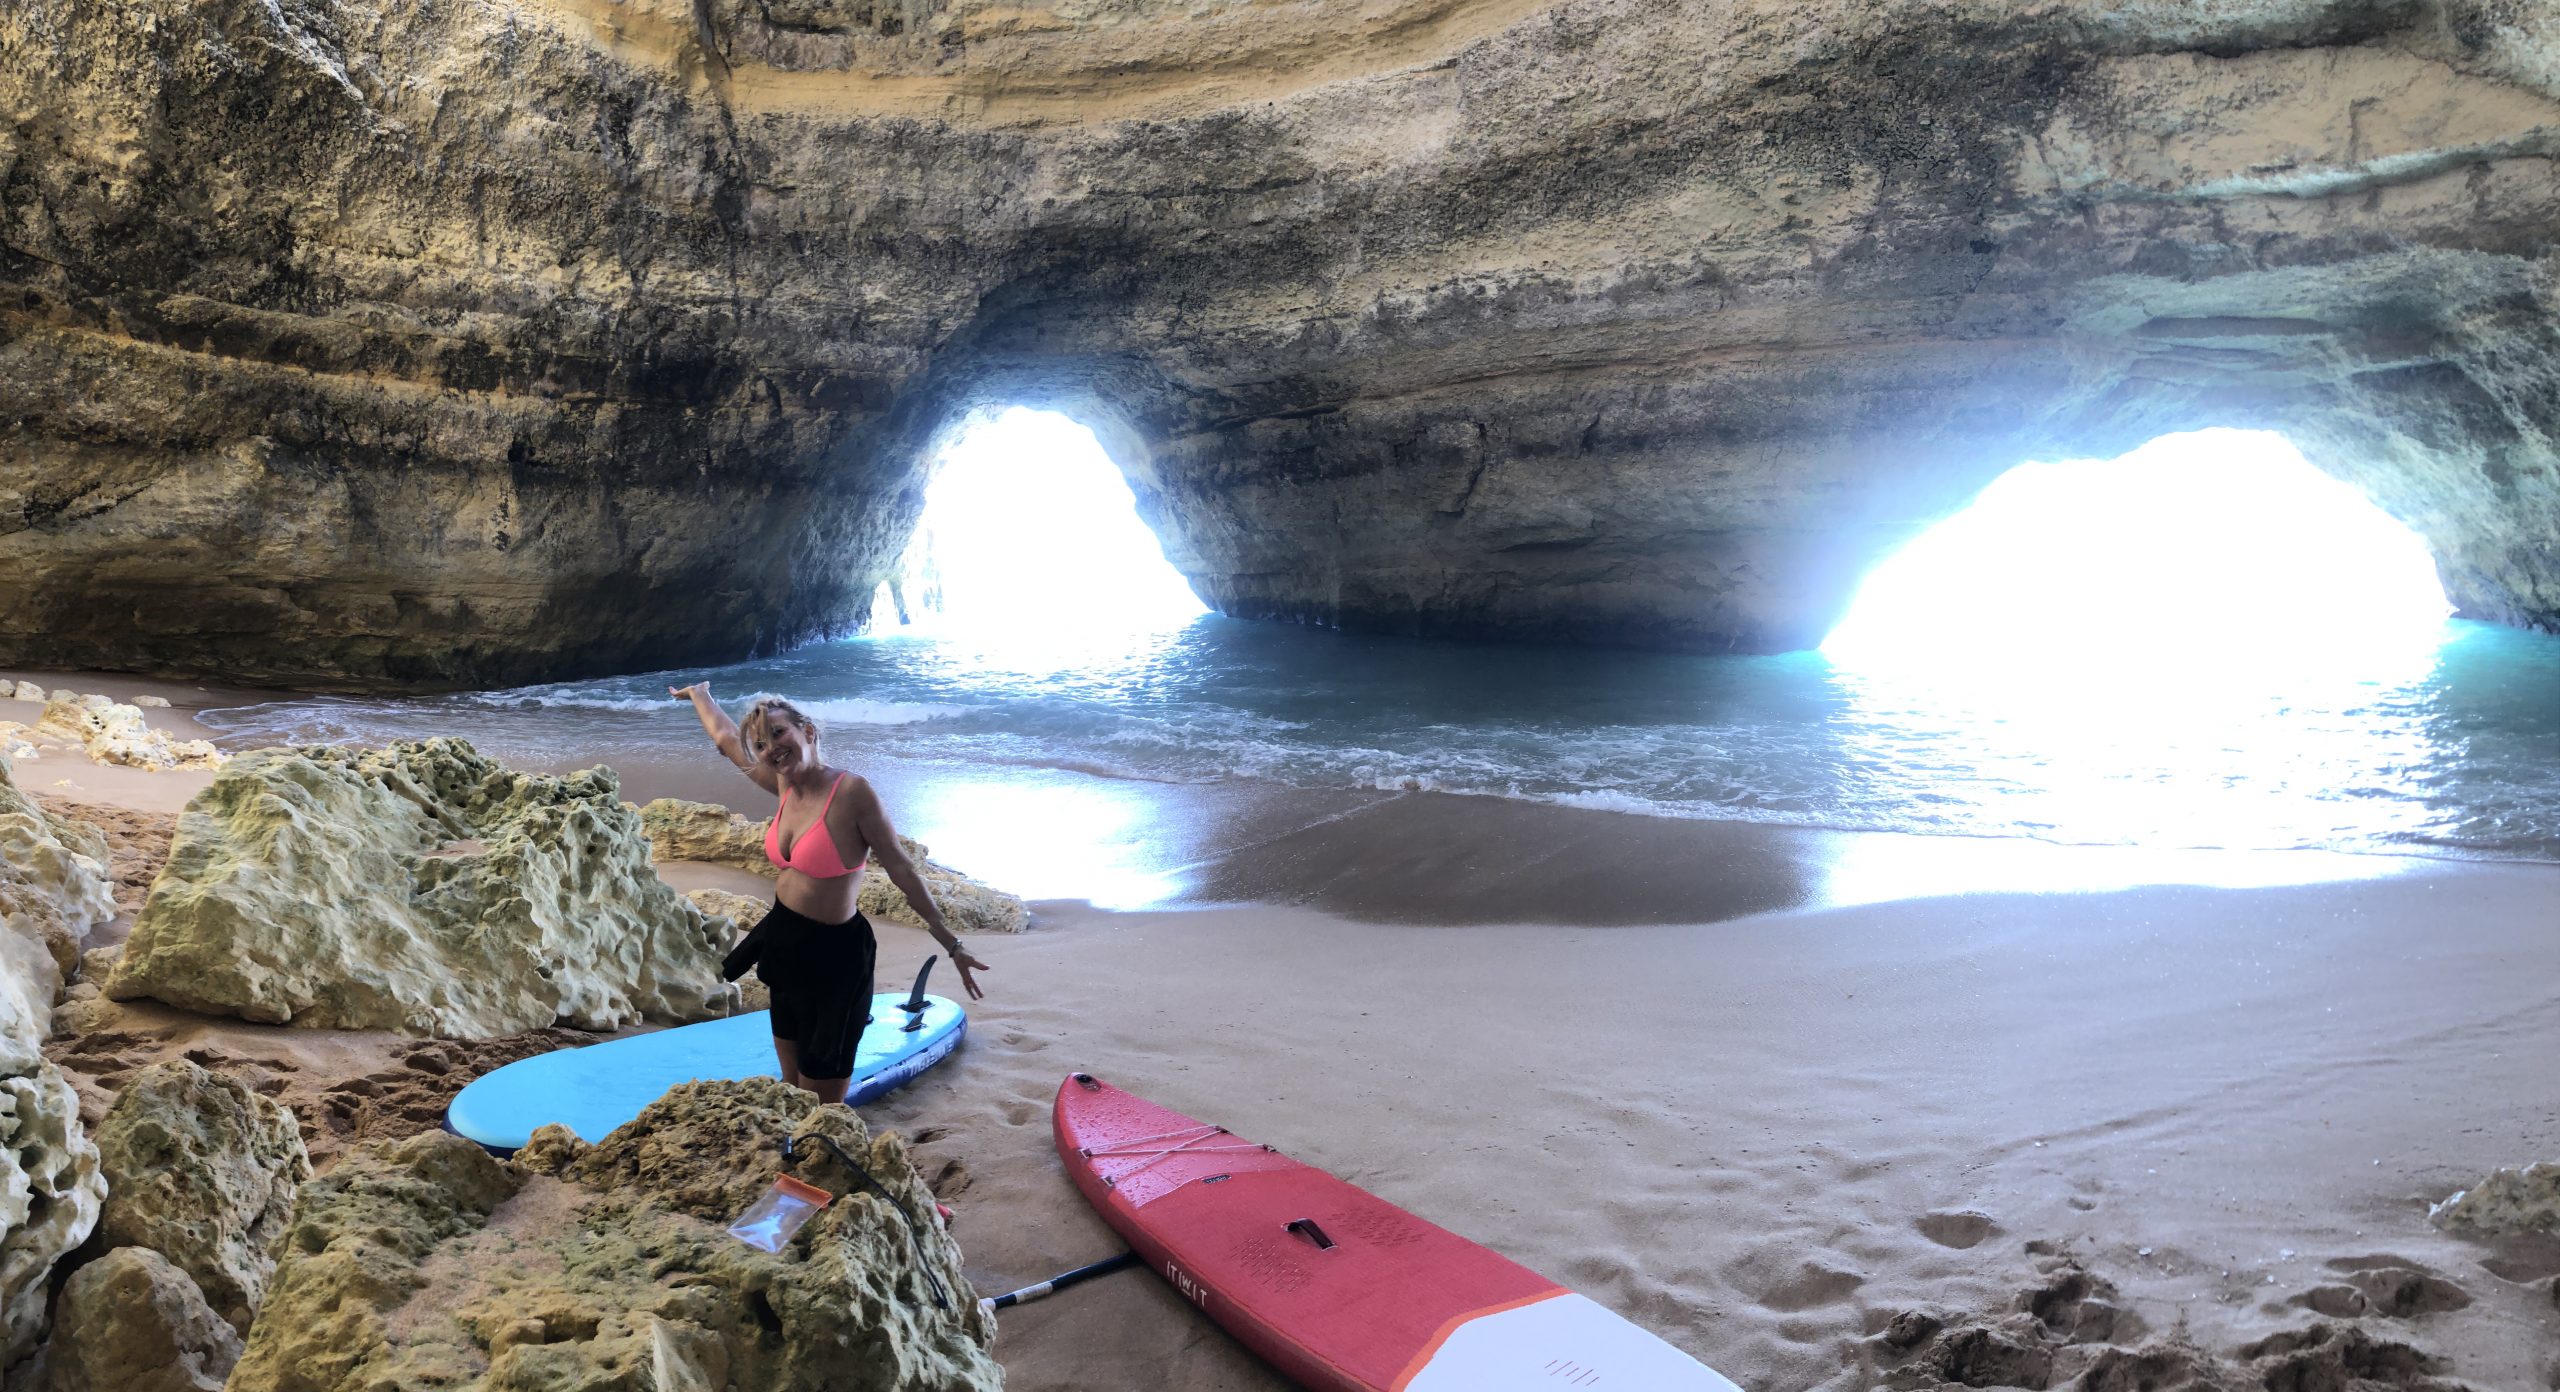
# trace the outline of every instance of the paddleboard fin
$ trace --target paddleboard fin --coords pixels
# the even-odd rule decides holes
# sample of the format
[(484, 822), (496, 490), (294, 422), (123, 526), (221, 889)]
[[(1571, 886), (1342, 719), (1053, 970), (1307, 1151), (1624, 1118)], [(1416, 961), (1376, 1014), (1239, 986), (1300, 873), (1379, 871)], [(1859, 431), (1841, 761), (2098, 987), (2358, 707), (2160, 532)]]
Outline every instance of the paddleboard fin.
[(909, 998), (900, 1007), (908, 1016), (902, 1032), (914, 1032), (922, 1029), (924, 1022), (924, 1013), (927, 1008), (926, 997), (926, 984), (931, 972), (939, 959), (938, 954), (928, 956), (918, 974)]

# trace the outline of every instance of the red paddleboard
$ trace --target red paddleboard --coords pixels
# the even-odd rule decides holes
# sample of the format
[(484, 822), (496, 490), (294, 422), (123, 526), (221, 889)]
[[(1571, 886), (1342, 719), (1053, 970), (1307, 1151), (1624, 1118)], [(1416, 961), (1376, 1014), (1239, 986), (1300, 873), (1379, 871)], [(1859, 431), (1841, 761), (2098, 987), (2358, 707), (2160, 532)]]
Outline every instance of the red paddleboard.
[(1081, 1074), (1063, 1081), (1052, 1113), (1056, 1143), (1071, 1177), (1090, 1202), (1151, 1266), (1243, 1343), (1306, 1387), (1326, 1392), (1740, 1392), (1729, 1380), (1587, 1298), (1314, 1167)]

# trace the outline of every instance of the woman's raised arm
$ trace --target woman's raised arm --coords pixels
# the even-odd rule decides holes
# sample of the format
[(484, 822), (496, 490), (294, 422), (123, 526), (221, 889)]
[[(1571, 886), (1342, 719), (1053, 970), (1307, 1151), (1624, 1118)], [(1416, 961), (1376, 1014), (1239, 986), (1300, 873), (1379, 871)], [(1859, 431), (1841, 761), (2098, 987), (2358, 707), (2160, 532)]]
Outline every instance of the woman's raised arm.
[(711, 698), (707, 681), (679, 688), (671, 686), (669, 690), (671, 697), (689, 700), (704, 729), (724, 756), (736, 765), (752, 780), (769, 792), (779, 791), (774, 772), (749, 756), (737, 726)]

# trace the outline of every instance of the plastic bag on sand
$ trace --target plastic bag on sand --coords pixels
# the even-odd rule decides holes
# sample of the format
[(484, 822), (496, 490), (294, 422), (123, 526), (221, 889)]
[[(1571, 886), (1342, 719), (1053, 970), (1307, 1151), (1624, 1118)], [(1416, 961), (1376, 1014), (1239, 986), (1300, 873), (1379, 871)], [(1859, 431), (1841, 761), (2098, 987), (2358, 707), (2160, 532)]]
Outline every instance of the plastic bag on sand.
[(824, 1189), (786, 1175), (778, 1178), (727, 1231), (747, 1244), (768, 1252), (778, 1252), (807, 1220), (831, 1201), (832, 1196)]

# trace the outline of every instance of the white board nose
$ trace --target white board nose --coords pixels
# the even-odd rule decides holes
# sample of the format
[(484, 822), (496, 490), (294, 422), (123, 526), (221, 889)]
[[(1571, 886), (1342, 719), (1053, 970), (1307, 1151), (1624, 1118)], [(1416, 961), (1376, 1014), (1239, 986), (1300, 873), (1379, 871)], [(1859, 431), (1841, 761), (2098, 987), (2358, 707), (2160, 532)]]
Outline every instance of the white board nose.
[(1450, 1333), (1425, 1364), (1397, 1387), (1396, 1392), (1740, 1392), (1736, 1385), (1658, 1337), (1583, 1296), (1569, 1292), (1467, 1320)]

